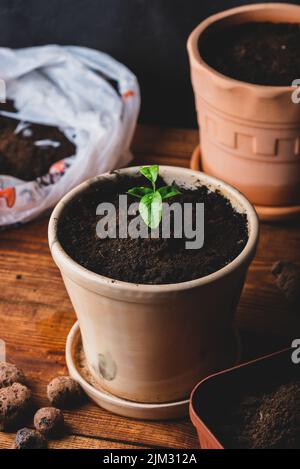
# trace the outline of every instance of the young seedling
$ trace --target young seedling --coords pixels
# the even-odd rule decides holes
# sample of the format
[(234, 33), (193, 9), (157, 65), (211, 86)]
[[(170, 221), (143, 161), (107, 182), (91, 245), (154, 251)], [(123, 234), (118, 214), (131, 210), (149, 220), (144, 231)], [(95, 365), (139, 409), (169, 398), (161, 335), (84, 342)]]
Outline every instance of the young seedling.
[(163, 200), (180, 194), (180, 192), (175, 186), (164, 186), (156, 190), (156, 183), (159, 172), (159, 165), (151, 165), (153, 166), (141, 167), (140, 170), (141, 174), (147, 178), (152, 183), (152, 188), (142, 186), (129, 189), (127, 193), (140, 199), (139, 208), (139, 213), (146, 224), (152, 229), (154, 229), (158, 227), (161, 221), (162, 217)]

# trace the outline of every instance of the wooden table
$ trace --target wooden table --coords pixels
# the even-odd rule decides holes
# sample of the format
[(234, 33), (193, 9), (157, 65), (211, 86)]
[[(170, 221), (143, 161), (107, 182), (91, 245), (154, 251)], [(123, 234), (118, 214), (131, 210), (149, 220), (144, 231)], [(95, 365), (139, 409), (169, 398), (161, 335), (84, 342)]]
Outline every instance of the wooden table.
[[(47, 405), (46, 385), (53, 376), (66, 373), (64, 352), (66, 337), (76, 318), (59, 273), (50, 255), (47, 240), (47, 218), (29, 224), (20, 229), (0, 232), (0, 273), (1, 277), (0, 304), (0, 338), (5, 340), (7, 348), (7, 359), (20, 365), (28, 376), (37, 404), (41, 406)], [(300, 314), (291, 314), (285, 300), (277, 289), (270, 271), (273, 262), (279, 259), (288, 259), (300, 262), (300, 222), (282, 225), (262, 225), (258, 253), (251, 267), (237, 314), (237, 323), (241, 333), (245, 358), (254, 357), (266, 352), (270, 352), (290, 344), (292, 338), (300, 337)], [(144, 422), (119, 417), (102, 410), (92, 403), (87, 403), (81, 409), (64, 413), (69, 429), (67, 436), (50, 444), (54, 448), (198, 448), (196, 432), (188, 419), (174, 422)], [(154, 163), (188, 166), (190, 154), (198, 141), (197, 131), (140, 127), (134, 140), (135, 163)], [(13, 434), (0, 433), (0, 448), (10, 447), (13, 438)]]

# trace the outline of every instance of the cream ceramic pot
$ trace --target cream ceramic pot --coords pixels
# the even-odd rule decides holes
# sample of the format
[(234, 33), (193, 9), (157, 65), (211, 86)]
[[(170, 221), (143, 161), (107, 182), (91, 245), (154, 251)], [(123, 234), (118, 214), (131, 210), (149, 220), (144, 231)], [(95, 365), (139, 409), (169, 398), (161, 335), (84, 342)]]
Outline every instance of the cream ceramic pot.
[[(186, 397), (198, 381), (211, 373), (232, 365), (236, 361), (237, 347), (233, 319), (248, 267), (254, 255), (258, 238), (258, 221), (255, 210), (243, 195), (225, 183), (201, 173), (182, 168), (160, 166), (160, 174), (168, 184), (174, 181), (186, 187), (194, 187), (199, 181), (214, 190), (219, 189), (239, 211), (246, 213), (249, 227), (249, 239), (243, 251), (234, 261), (215, 273), (200, 279), (177, 284), (161, 285), (139, 285), (114, 280), (94, 273), (80, 266), (67, 255), (57, 239), (57, 224), (66, 205), (96, 181), (113, 180), (117, 174), (105, 174), (84, 183), (67, 194), (54, 209), (49, 224), (49, 244), (53, 258), (59, 268), (79, 321), (84, 351), (90, 371), (104, 389), (117, 396), (138, 402), (155, 403), (172, 401)], [(119, 172), (130, 175), (138, 174), (138, 168), (127, 168)]]
[(213, 69), (205, 63), (199, 52), (198, 44), (206, 38), (211, 30), (242, 23), (256, 21), (285, 22), (300, 23), (300, 6), (288, 4), (273, 3), (250, 5), (234, 8), (212, 16), (203, 21), (191, 34), (188, 41), (188, 48), (193, 86), (200, 130), (203, 171), (220, 178), (240, 189), (254, 204), (266, 206), (287, 206), (300, 203), (300, 104), (295, 104), (292, 100), (292, 94), (296, 89), (291, 86), (263, 86), (242, 82), (225, 76)]

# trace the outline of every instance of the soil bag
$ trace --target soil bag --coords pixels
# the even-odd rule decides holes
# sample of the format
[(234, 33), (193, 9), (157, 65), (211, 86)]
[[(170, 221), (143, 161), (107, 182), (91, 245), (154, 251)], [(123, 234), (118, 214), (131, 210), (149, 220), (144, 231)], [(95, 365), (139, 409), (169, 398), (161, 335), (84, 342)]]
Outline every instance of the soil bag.
[[(27, 222), (35, 218), (55, 205), (65, 193), (88, 178), (127, 164), (131, 160), (130, 145), (135, 128), (140, 104), (140, 94), (136, 77), (124, 66), (106, 54), (86, 48), (70, 46), (43, 46), (16, 50), (0, 48), (0, 78), (5, 81), (7, 99), (13, 100), (16, 112), (10, 109), (0, 110), (0, 116), (16, 120), (15, 133), (22, 132), (23, 141), (33, 135), (30, 127), (39, 124), (55, 127), (56, 131), (62, 132), (74, 149), (73, 154), (52, 164), (47, 173), (29, 181), (0, 171), (0, 228)], [(53, 139), (44, 138), (33, 142), (39, 147), (37, 154), (39, 158), (62, 143)], [(1, 166), (1, 144), (2, 132), (0, 132), (0, 168)]]

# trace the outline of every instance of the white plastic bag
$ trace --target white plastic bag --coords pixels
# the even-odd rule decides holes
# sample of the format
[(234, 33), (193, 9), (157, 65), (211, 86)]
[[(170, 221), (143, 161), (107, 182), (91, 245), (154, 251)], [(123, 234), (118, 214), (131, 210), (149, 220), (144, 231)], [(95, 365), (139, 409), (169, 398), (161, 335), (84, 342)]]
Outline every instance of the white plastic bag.
[[(0, 48), (0, 78), (5, 81), (7, 98), (12, 99), (19, 113), (12, 115), (20, 120), (57, 126), (76, 146), (76, 154), (64, 160), (57, 167), (61, 170), (30, 182), (26, 182), (9, 176), (0, 175), (0, 228), (29, 221), (55, 205), (67, 191), (88, 178), (124, 165), (130, 161), (131, 156), (129, 148), (136, 124), (140, 103), (139, 87), (135, 76), (124, 66), (106, 54), (86, 48), (69, 46), (57, 46), (53, 45), (15, 50)], [(116, 81), (118, 92), (109, 83), (106, 79)], [(2, 111), (1, 114), (12, 117), (11, 113)]]

